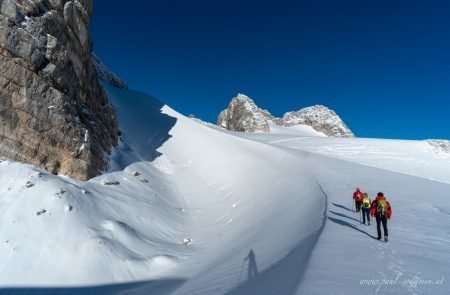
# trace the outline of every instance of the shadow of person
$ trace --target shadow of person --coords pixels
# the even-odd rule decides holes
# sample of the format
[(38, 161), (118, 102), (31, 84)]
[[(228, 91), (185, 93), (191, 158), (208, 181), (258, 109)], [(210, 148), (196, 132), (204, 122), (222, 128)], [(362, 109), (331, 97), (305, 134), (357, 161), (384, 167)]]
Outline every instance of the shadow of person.
[(343, 226), (348, 227), (361, 233), (370, 237), (374, 239), (376, 239), (376, 237), (364, 231), (349, 223), (345, 221), (338, 219), (330, 217), (328, 217), (328, 221), (329, 220), (333, 222)]
[(353, 209), (350, 209), (340, 204), (332, 203), (333, 205), (339, 208), (344, 209), (351, 212), (355, 212), (354, 211)]
[(329, 212), (341, 217), (347, 218), (359, 223), (361, 223), (361, 221), (352, 217), (350, 217), (344, 214), (333, 211), (330, 210)]
[(243, 259), (246, 261), (248, 260), (248, 278), (249, 280), (257, 276), (258, 272), (257, 265), (255, 257), (255, 253), (254, 253), (253, 249), (251, 249), (247, 257)]

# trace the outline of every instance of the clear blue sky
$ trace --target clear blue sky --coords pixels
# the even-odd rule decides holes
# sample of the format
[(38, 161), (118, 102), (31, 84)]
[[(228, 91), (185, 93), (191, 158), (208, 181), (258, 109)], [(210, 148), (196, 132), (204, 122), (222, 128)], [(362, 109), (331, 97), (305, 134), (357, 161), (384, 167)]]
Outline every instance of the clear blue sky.
[(322, 104), (334, 109), (359, 137), (400, 138), (405, 139), (450, 138), (450, 1), (370, 1), (360, 0), (310, 1), (266, 1), (262, 0), (194, 1), (95, 0), (91, 29), (96, 54), (132, 88), (149, 93), (183, 114), (193, 114), (207, 121), (215, 122), (218, 114), (238, 92), (247, 94), (261, 107), (269, 110), (279, 117), (285, 112), (316, 104)]

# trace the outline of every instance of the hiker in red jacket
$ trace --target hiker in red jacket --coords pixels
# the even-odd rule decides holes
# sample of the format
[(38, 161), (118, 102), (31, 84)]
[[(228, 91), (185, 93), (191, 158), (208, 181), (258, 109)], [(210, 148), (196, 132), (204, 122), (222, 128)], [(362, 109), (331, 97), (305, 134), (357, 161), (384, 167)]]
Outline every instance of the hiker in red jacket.
[(384, 234), (385, 242), (389, 241), (388, 240), (388, 237), (387, 220), (391, 218), (392, 212), (389, 202), (387, 202), (386, 198), (382, 192), (379, 192), (376, 198), (372, 203), (370, 214), (373, 218), (375, 216), (377, 224), (377, 231), (378, 235), (377, 239), (380, 240), (381, 238), (381, 222), (383, 225)]
[(364, 196), (362, 192), (361, 193), (360, 188), (356, 188), (356, 190), (353, 195), (353, 198), (355, 202), (355, 206), (356, 212), (359, 212), (361, 208), (362, 200)]

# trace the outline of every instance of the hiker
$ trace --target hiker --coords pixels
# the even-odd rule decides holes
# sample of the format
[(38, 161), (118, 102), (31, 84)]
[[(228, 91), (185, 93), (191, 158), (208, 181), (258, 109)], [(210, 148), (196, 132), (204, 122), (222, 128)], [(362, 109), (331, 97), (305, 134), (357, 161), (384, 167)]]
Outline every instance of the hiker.
[(368, 224), (370, 227), (370, 217), (371, 201), (367, 193), (363, 193), (362, 206), (362, 212), (363, 220), (363, 224), (365, 224), (366, 216), (367, 218)]
[(387, 220), (391, 218), (392, 212), (389, 202), (387, 202), (386, 198), (382, 192), (378, 192), (376, 199), (373, 202), (371, 207), (370, 214), (373, 218), (375, 216), (377, 224), (377, 231), (378, 235), (377, 239), (380, 240), (381, 238), (381, 222), (383, 225), (385, 243), (386, 242), (388, 241), (388, 237)]
[(355, 202), (355, 211), (358, 212), (360, 211), (362, 199), (363, 199), (363, 194), (360, 190), (360, 188), (356, 188), (356, 190), (353, 195), (353, 198)]

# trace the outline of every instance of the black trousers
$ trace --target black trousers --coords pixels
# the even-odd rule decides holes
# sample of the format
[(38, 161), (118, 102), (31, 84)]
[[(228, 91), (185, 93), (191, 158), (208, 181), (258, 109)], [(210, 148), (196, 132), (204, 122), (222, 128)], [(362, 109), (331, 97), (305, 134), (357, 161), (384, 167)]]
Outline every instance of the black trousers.
[(381, 224), (383, 225), (384, 235), (384, 236), (388, 236), (387, 221), (387, 216), (383, 215), (378, 215), (378, 214), (376, 215), (377, 229), (378, 237), (381, 237)]
[(356, 201), (355, 199), (355, 205), (356, 211), (360, 211), (362, 203), (362, 201)]

